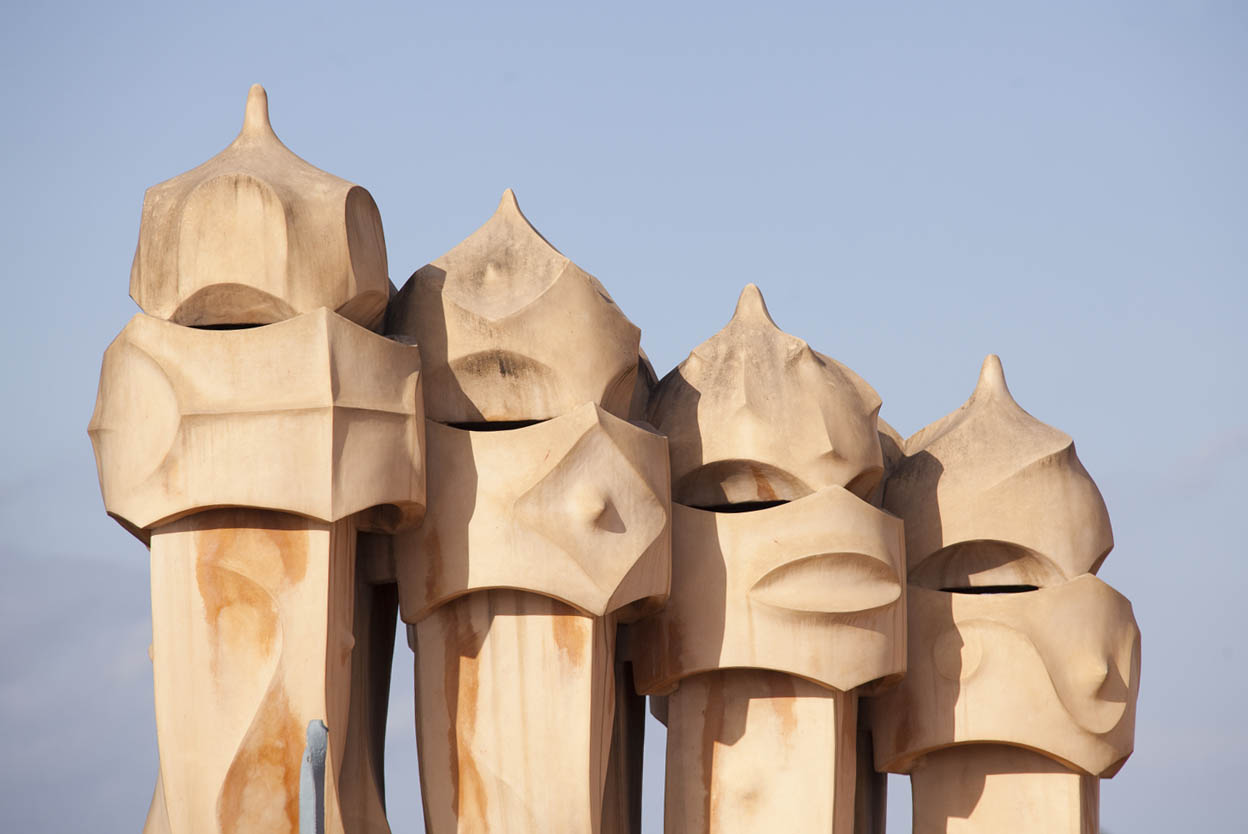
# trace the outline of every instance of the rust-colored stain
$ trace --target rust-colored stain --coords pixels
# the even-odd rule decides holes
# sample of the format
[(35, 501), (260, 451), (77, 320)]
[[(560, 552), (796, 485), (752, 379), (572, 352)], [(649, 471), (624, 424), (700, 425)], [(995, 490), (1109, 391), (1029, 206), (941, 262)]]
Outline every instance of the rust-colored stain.
[(219, 526), (194, 530), (192, 546), (200, 561), (229, 568), (276, 592), (283, 583), (296, 584), (305, 579), (308, 562), (309, 531), (300, 519), (283, 519), (275, 525), (273, 519), (265, 519), (266, 526), (246, 526), (248, 518), (232, 519), (238, 522), (238, 527)]
[[(306, 574), (308, 555), (308, 535), (300, 520), (290, 519), (289, 528), (220, 526), (194, 530), (192, 545), (196, 558), (196, 580), (212, 642), (210, 662), (214, 676), (220, 673), (220, 660), (251, 656), (267, 657), (274, 651), (279, 625), (277, 596), (284, 584), (301, 582)], [(246, 525), (247, 518), (231, 518), (233, 522)]]
[(429, 603), (436, 599), (441, 582), (442, 562), (441, 546), (436, 526), (432, 526), (424, 540), (420, 551), (417, 556), (423, 561), (425, 569), (424, 583), (425, 597), (425, 602)]
[(483, 635), (478, 634), (472, 622), (473, 606), (489, 605), (489, 593), (469, 595), (440, 608), (430, 619), (438, 618), (442, 627), (439, 631), (447, 638), (442, 648), (444, 655), (443, 697), (447, 710), (447, 744), (452, 786), (451, 806), (463, 830), (484, 830), (488, 809), (488, 795), (474, 760), (471, 747), (476, 728), (479, 697), (479, 663), (478, 656)]
[(228, 771), (218, 798), (217, 815), (221, 830), (230, 834), (292, 834), (298, 831), (299, 781), (305, 733), (299, 719), (292, 713), (284, 690), (278, 687), (267, 694), (259, 712), (249, 729)]
[(210, 634), (210, 661), (213, 677), (220, 675), (222, 658), (229, 660), (250, 656), (268, 657), (274, 650), (278, 632), (278, 617), (276, 603), (270, 591), (238, 569), (246, 566), (246, 561), (239, 557), (236, 540), (240, 531), (231, 529), (197, 530), (193, 540), (196, 554), (196, 580)]
[(583, 662), (587, 644), (585, 624), (590, 618), (583, 615), (569, 613), (565, 614), (557, 613), (550, 617), (552, 635), (559, 650), (564, 660), (571, 665), (579, 667)]
[[(241, 661), (244, 669), (252, 665), (246, 661), (268, 658), (281, 647), (280, 597), (284, 589), (305, 579), (308, 565), (309, 529), (302, 519), (241, 511), (205, 512), (201, 527), (193, 531), (192, 547), (195, 554), (196, 581), (209, 634), (212, 672), (222, 686), (244, 683), (229, 679), (229, 672), (221, 669), (222, 660), (231, 667)], [(279, 677), (265, 695), (228, 769), (218, 797), (217, 815), (221, 830), (233, 834), (297, 832), (300, 766), (304, 745), (304, 724), (292, 711)]]
[(713, 776), (714, 768), (715, 749), (719, 739), (725, 736), (725, 701), (723, 691), (725, 683), (722, 674), (711, 673), (702, 684), (705, 694), (701, 746), (702, 784), (706, 786), (704, 797), (704, 823), (709, 827), (717, 812), (718, 797), (713, 790), (714, 782)]
[(457, 701), (457, 720), (455, 725), (457, 750), (458, 818), (477, 822), (484, 830), (488, 809), (488, 795), (473, 756), (472, 743), (475, 737), (479, 702), (479, 656), (483, 635), (478, 634), (472, 623), (472, 606), (491, 603), (491, 596), (487, 595), (466, 599), (456, 608), (458, 613), (453, 651), (459, 668), (459, 689), (450, 696)]
[(763, 501), (770, 501), (777, 500), (777, 495), (765, 474), (757, 468), (751, 467), (751, 472), (755, 482), (758, 500)]
[(663, 675), (670, 675), (680, 668), (684, 661), (683, 646), (684, 622), (677, 616), (658, 618), (662, 630), (660, 646), (666, 646), (666, 651), (657, 652), (659, 668)]
[(796, 712), (796, 688), (794, 679), (787, 675), (778, 674), (766, 676), (768, 693), (773, 711), (781, 725), (781, 737), (790, 739), (795, 737), (798, 722)]
[(256, 532), (266, 536), (272, 546), (276, 548), (283, 567), (286, 581), (292, 584), (297, 584), (303, 580), (307, 571), (309, 539), (305, 530), (289, 530), (263, 529)]
[(274, 650), (278, 634), (278, 615), (275, 601), (264, 588), (241, 574), (200, 559), (196, 566), (197, 585), (205, 608), (205, 616), (211, 635), (210, 658), (211, 669), (214, 679), (221, 674), (221, 659), (236, 660), (244, 656), (269, 657)]
[(907, 708), (911, 706), (902, 699), (904, 707), (896, 711), (897, 720), (895, 726), (893, 745), (895, 749), (903, 750), (909, 749), (913, 742), (914, 729), (911, 721), (912, 709)]

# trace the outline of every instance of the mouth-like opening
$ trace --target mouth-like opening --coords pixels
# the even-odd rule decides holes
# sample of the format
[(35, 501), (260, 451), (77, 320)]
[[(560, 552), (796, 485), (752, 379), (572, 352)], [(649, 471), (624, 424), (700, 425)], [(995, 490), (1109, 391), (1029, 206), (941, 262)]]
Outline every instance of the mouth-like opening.
[(196, 329), (214, 331), (222, 331), (241, 330), (255, 328), (265, 326), (265, 323), (225, 323), (223, 324), (214, 324), (192, 325), (192, 329)]
[(950, 587), (940, 588), (942, 592), (965, 594), (1012, 594), (1029, 592), (1039, 590), (1038, 586), (1026, 584), (1012, 584), (1008, 585), (991, 585), (960, 587)]
[(445, 424), (453, 428), (468, 431), (490, 432), (495, 431), (506, 431), (524, 428), (544, 422), (546, 420), (518, 420), (514, 421), (488, 421), (454, 422)]
[(771, 500), (767, 501), (755, 501), (730, 504), (723, 504), (703, 506), (693, 506), (694, 509), (719, 513), (744, 513), (762, 510), (789, 503), (787, 500)]

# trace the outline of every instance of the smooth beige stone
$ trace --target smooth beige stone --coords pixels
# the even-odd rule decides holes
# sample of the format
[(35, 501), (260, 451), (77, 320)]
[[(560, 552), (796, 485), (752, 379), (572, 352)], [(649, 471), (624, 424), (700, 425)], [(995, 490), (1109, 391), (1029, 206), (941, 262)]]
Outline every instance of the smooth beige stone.
[(868, 707), (869, 701), (860, 699), (857, 720), (856, 755), (856, 777), (854, 791), (854, 834), (885, 834), (887, 811), (887, 774), (875, 770), (873, 746), (868, 716), (864, 715), (864, 707)]
[(153, 637), (156, 718), (161, 770), (153, 814), (164, 813), (172, 834), (298, 832), (300, 770), (308, 721), (323, 720), (330, 730), (326, 777), (326, 832), (343, 832), (338, 787), (349, 714), (356, 533), (351, 519), (332, 524), (280, 513), (243, 509), (225, 509), (198, 513), (154, 530), (151, 545)]
[(669, 438), (672, 464), (673, 500), (685, 505), (707, 508), (746, 503), (796, 499), (828, 486), (843, 486), (862, 498), (871, 494), (882, 475), (882, 457), (876, 419), (881, 402), (875, 391), (847, 367), (812, 350), (806, 342), (781, 331), (774, 323), (757, 288), (752, 283), (743, 290), (731, 321), (718, 333), (697, 347), (680, 365), (661, 380), (650, 401), (649, 422)]
[(420, 347), (425, 369), (426, 412), (429, 419), (444, 423), (541, 420), (557, 417), (592, 402), (618, 417), (628, 417), (638, 367), (640, 331), (626, 318), (597, 279), (580, 269), (542, 237), (521, 213), (513, 193), (507, 189), (492, 219), (446, 254), (415, 272), (390, 304), (385, 331)]
[(1114, 544), (1109, 519), (1101, 494), (1080, 462), (1069, 436), (1036, 420), (1017, 405), (1009, 393), (999, 359), (991, 354), (984, 362), (977, 387), (967, 402), (958, 410), (910, 437), (905, 444), (906, 457), (889, 476), (883, 507), (904, 519), (910, 583), (933, 589), (1012, 585), (1049, 586), (1097, 569)]
[(631, 656), (639, 692), (664, 695), (684, 677), (717, 669), (746, 668), (781, 671), (828, 687), (846, 691), (875, 680), (897, 676), (905, 670), (905, 612), (901, 522), (835, 485), (798, 500), (767, 509), (739, 513), (711, 512), (673, 505), (672, 575), (671, 596), (665, 608), (634, 625), (630, 631)]
[(163, 782), (160, 772), (164, 767), (159, 765), (157, 779), (152, 801), (141, 834), (170, 834), (172, 829), (165, 803)]
[(871, 706), (876, 768), (892, 772), (909, 772), (919, 757), (934, 750), (974, 742), (1000, 743), (1032, 749), (1085, 774), (1107, 778), (1115, 774), (1132, 751), (1140, 665), (1140, 638), (1129, 601), (1093, 575), (1084, 575), (1060, 586), (1016, 594), (967, 594), (909, 588), (909, 651), (905, 678), (897, 687), (875, 698)]
[(236, 139), (218, 155), (194, 169), (148, 189), (144, 201), (139, 239), (131, 274), (130, 295), (147, 314), (189, 326), (267, 324), (326, 307), (363, 326), (375, 329), (381, 322), (390, 291), (384, 238), (379, 211), (367, 190), (321, 171), (298, 157), (280, 142), (269, 123), (267, 95), (258, 84), (249, 91), (243, 128)]
[(137, 535), (190, 513), (221, 506), (243, 506), (284, 511), (329, 522), (371, 509), (358, 523), (366, 528), (389, 530), (420, 521), (424, 506), (423, 421), (419, 350), (379, 336), (323, 309), (280, 323), (244, 330), (222, 331), (186, 328), (141, 314), (134, 317), (105, 353), (96, 407), (89, 426), (106, 510)]
[(936, 751), (924, 757), (911, 774), (915, 834), (1099, 834), (1099, 779), (1070, 770), (1036, 752), (998, 745), (969, 745)]
[(637, 375), (628, 414), (630, 422), (639, 423), (649, 426), (645, 421), (649, 407), (650, 400), (658, 384), (658, 380), (652, 364), (643, 350), (639, 354)]
[(519, 591), (489, 590), (454, 599), (409, 628), (409, 640), (415, 653), (416, 723), (426, 827), (430, 834), (485, 832), (492, 834), (546, 834), (553, 831), (599, 834), (614, 715), (614, 617), (589, 616), (555, 599)]
[(646, 701), (645, 696), (638, 694), (634, 685), (631, 662), (621, 660), (621, 639), (617, 633), (615, 667), (615, 712), (604, 792), (601, 834), (641, 834), (643, 760)]
[(586, 613), (600, 616), (631, 606), (660, 604), (668, 592), (670, 563), (669, 484), (665, 439), (614, 417), (599, 407), (588, 403), (562, 417), (509, 431), (467, 431), (429, 422), (426, 426), (429, 505), (423, 525), (396, 537), (400, 602), (404, 622), (417, 622), (448, 601), (474, 591), (498, 588), (523, 590), (558, 599)]
[(668, 736), (666, 774), (665, 832), (678, 833), (754, 834), (767, 831), (819, 834), (852, 834), (854, 821), (856, 694), (830, 690), (786, 674), (759, 670), (727, 669), (688, 677), (667, 699)]
[(863, 498), (872, 505), (878, 507), (882, 506), (884, 494), (890, 477), (904, 459), (904, 440), (896, 430), (882, 418), (878, 418), (878, 434), (881, 447), (883, 462), (883, 474), (873, 490)]
[(384, 759), (391, 673), (398, 605), (389, 535), (361, 534), (357, 541), (354, 617), (354, 648), (352, 654), (350, 708), (339, 788), (339, 796), (344, 829), (352, 834), (390, 834), (385, 808)]

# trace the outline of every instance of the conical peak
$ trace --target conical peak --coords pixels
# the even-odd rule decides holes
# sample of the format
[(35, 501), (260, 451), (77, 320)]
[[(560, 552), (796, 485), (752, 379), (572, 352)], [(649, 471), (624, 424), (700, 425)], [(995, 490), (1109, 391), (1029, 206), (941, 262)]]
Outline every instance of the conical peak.
[(729, 357), (760, 358), (763, 354), (783, 358), (782, 365), (807, 354), (813, 359), (814, 355), (807, 342), (780, 329), (771, 316), (761, 292), (755, 284), (749, 283), (741, 291), (732, 318), (717, 332), (692, 350), (689, 358), (678, 367), (684, 369), (693, 361), (711, 362), (722, 367)]
[(493, 215), (470, 235), (427, 267), (417, 271), (416, 277), (431, 267), (441, 284), (444, 297), (464, 309), (492, 321), (498, 321), (537, 301), (566, 274), (575, 273), (592, 283), (593, 279), (577, 268), (539, 233), (521, 211), (513, 190), (506, 189)]
[(507, 188), (503, 193), (494, 214), (488, 222), (459, 246), (464, 245), (481, 235), (497, 234), (497, 226), (501, 224), (507, 229), (504, 234), (509, 246), (517, 242), (517, 228), (523, 236), (530, 236), (561, 257), (562, 253), (541, 234), (523, 212), (513, 189)]
[(261, 84), (253, 84), (249, 90), (246, 105), (243, 125), (239, 135), (239, 139), (248, 138), (252, 139), (265, 138), (277, 139), (270, 122), (267, 92)]
[[(513, 213), (524, 219), (524, 216), (518, 204), (518, 201), (512, 188), (506, 188), (501, 197), (496, 212), (499, 213)], [(525, 219), (527, 224), (527, 217)]]
[(732, 321), (747, 321), (757, 323), (764, 322), (779, 330), (770, 314), (762, 294), (758, 287), (753, 283), (748, 283), (741, 292), (734, 312)]
[(1000, 357), (990, 353), (982, 363), (976, 386), (971, 395), (959, 409), (925, 427), (907, 439), (905, 449), (907, 455), (914, 455), (940, 442), (945, 436), (955, 433), (978, 445), (990, 443), (997, 448), (996, 457), (1007, 457), (1020, 461), (1030, 455), (1031, 459), (1060, 450), (1071, 443), (1069, 436), (1037, 419), (1018, 404), (1009, 391)]
[(1013, 403), (1014, 401), (1007, 384), (1001, 360), (997, 354), (989, 354), (983, 361), (973, 397), (1002, 397)]

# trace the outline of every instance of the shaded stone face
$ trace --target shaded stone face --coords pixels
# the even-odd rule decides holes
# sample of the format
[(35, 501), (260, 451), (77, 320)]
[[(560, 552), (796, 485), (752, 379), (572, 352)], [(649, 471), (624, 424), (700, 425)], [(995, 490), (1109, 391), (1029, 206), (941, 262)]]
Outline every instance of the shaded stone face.
[(672, 456), (673, 500), (686, 505), (706, 508), (733, 504), (792, 500), (828, 486), (844, 486), (861, 497), (871, 493), (882, 472), (882, 455), (875, 422), (880, 402), (874, 391), (853, 372), (775, 326), (756, 287), (748, 285), (742, 293), (733, 317), (725, 328), (697, 348), (657, 385), (647, 419), (669, 438)]
[(192, 170), (149, 189), (145, 195), (140, 233), (131, 273), (130, 293), (147, 314), (187, 326), (251, 325), (272, 323), (325, 307), (364, 327), (379, 328), (390, 291), (384, 238), (379, 211), (368, 191), (313, 167), (286, 148), (270, 127), (266, 92), (257, 84), (249, 94), (244, 125), (238, 137), (220, 154)]
[(579, 268), (546, 241), (521, 213), (513, 193), (508, 189), (490, 220), (444, 256), (416, 271), (391, 303), (386, 328), (387, 334), (419, 346), (426, 371), (426, 411), (430, 420), (451, 424), (552, 419), (590, 402), (617, 416), (628, 418), (638, 372), (640, 334), (594, 277)]

